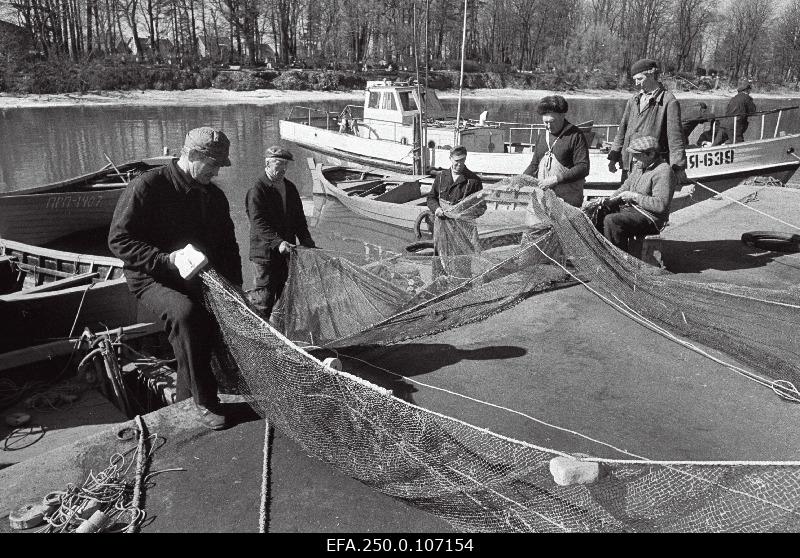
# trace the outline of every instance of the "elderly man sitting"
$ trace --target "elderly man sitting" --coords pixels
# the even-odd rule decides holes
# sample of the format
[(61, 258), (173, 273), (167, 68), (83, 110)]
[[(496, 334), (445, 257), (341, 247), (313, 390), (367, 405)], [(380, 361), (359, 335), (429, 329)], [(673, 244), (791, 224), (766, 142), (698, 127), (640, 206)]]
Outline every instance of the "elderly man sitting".
[[(603, 235), (616, 246), (627, 251), (630, 240), (635, 237), (660, 232), (668, 220), (669, 208), (677, 183), (677, 178), (674, 172), (658, 151), (658, 143), (655, 137), (644, 136), (632, 140), (627, 149), (635, 161), (633, 169), (624, 183), (603, 203), (617, 210), (605, 216), (603, 223)], [(589, 202), (594, 205), (600, 202)]]

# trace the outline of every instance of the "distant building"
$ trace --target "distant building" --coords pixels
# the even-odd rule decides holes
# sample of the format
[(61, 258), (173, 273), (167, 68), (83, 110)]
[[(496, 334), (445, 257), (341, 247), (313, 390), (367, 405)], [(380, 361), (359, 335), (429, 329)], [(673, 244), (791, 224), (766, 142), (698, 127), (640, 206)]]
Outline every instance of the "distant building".
[(33, 36), (24, 28), (15, 24), (6, 21), (0, 20), (0, 53), (5, 53), (9, 56), (18, 56), (26, 54), (33, 50), (35, 42)]

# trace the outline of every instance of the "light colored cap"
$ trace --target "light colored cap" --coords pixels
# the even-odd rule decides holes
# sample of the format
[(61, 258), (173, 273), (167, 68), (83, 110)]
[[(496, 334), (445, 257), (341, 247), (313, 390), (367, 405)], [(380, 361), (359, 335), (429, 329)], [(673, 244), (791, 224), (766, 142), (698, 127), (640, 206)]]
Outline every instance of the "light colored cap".
[(285, 149), (276, 145), (272, 146), (266, 150), (265, 158), (270, 158), (283, 159), (289, 161), (293, 161), (294, 159), (292, 153)]
[(187, 133), (184, 144), (184, 148), (196, 151), (216, 161), (220, 167), (232, 166), (229, 155), (230, 142), (227, 137), (222, 131), (209, 127), (200, 127), (191, 130)]

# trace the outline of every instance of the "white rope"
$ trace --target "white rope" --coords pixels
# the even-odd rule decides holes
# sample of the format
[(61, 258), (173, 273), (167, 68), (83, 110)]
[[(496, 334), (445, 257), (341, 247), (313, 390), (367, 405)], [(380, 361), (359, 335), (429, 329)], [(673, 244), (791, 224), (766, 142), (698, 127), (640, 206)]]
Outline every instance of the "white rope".
[(270, 440), (272, 436), (272, 428), (268, 418), (265, 418), (265, 432), (263, 452), (262, 475), (262, 482), (260, 506), (259, 519), (259, 533), (267, 533), (269, 528), (269, 504), (271, 497), (271, 456), (272, 450)]
[(750, 210), (758, 213), (766, 217), (774, 220), (797, 230), (800, 230), (800, 226), (789, 223), (771, 215), (733, 198), (719, 192), (695, 180), (690, 179), (690, 182), (703, 188), (723, 198), (738, 204)]

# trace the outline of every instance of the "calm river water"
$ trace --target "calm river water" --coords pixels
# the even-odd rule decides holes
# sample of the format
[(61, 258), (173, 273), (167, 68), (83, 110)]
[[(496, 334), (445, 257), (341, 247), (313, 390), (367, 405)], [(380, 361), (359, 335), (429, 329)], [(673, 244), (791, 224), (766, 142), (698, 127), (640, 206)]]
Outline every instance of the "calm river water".
[[(83, 106), (0, 110), (0, 191), (10, 191), (47, 183), (95, 170), (106, 164), (105, 154), (116, 163), (159, 154), (164, 146), (170, 147), (173, 153), (180, 147), (187, 130), (200, 125), (210, 125), (223, 129), (231, 140), (232, 167), (223, 170), (217, 181), (228, 194), (241, 252), (245, 263), (248, 244), (248, 224), (244, 209), (245, 194), (262, 168), (264, 149), (279, 142), (278, 120), (288, 115), (291, 104), (239, 105), (196, 107), (101, 107)], [(412, 241), (410, 233), (400, 232), (391, 227), (364, 223), (333, 201), (328, 201), (312, 231), (318, 244), (338, 249), (363, 250), (376, 245), (395, 250)], [(535, 113), (538, 96), (511, 100), (466, 99), (461, 111), (473, 118), (487, 109), (491, 120), (524, 122), (539, 121)], [(570, 99), (569, 119), (574, 123), (593, 119), (597, 124), (618, 122), (625, 104), (625, 99)], [(288, 145), (297, 157), (288, 174), (306, 196), (311, 194), (311, 178), (305, 159), (314, 154)], [(757, 100), (758, 108), (765, 109), (796, 104), (798, 99)], [(784, 119), (782, 129), (794, 131), (800, 128), (800, 116), (791, 111)], [(336, 101), (300, 104), (327, 110), (340, 110), (345, 101)], [(712, 112), (723, 113), (727, 99), (705, 101)], [(684, 117), (688, 117), (697, 110), (697, 101), (682, 101)], [(456, 100), (446, 99), (444, 105), (455, 113)], [(759, 125), (752, 121), (748, 134), (758, 131)], [(246, 287), (251, 277), (249, 266), (245, 265)]]

